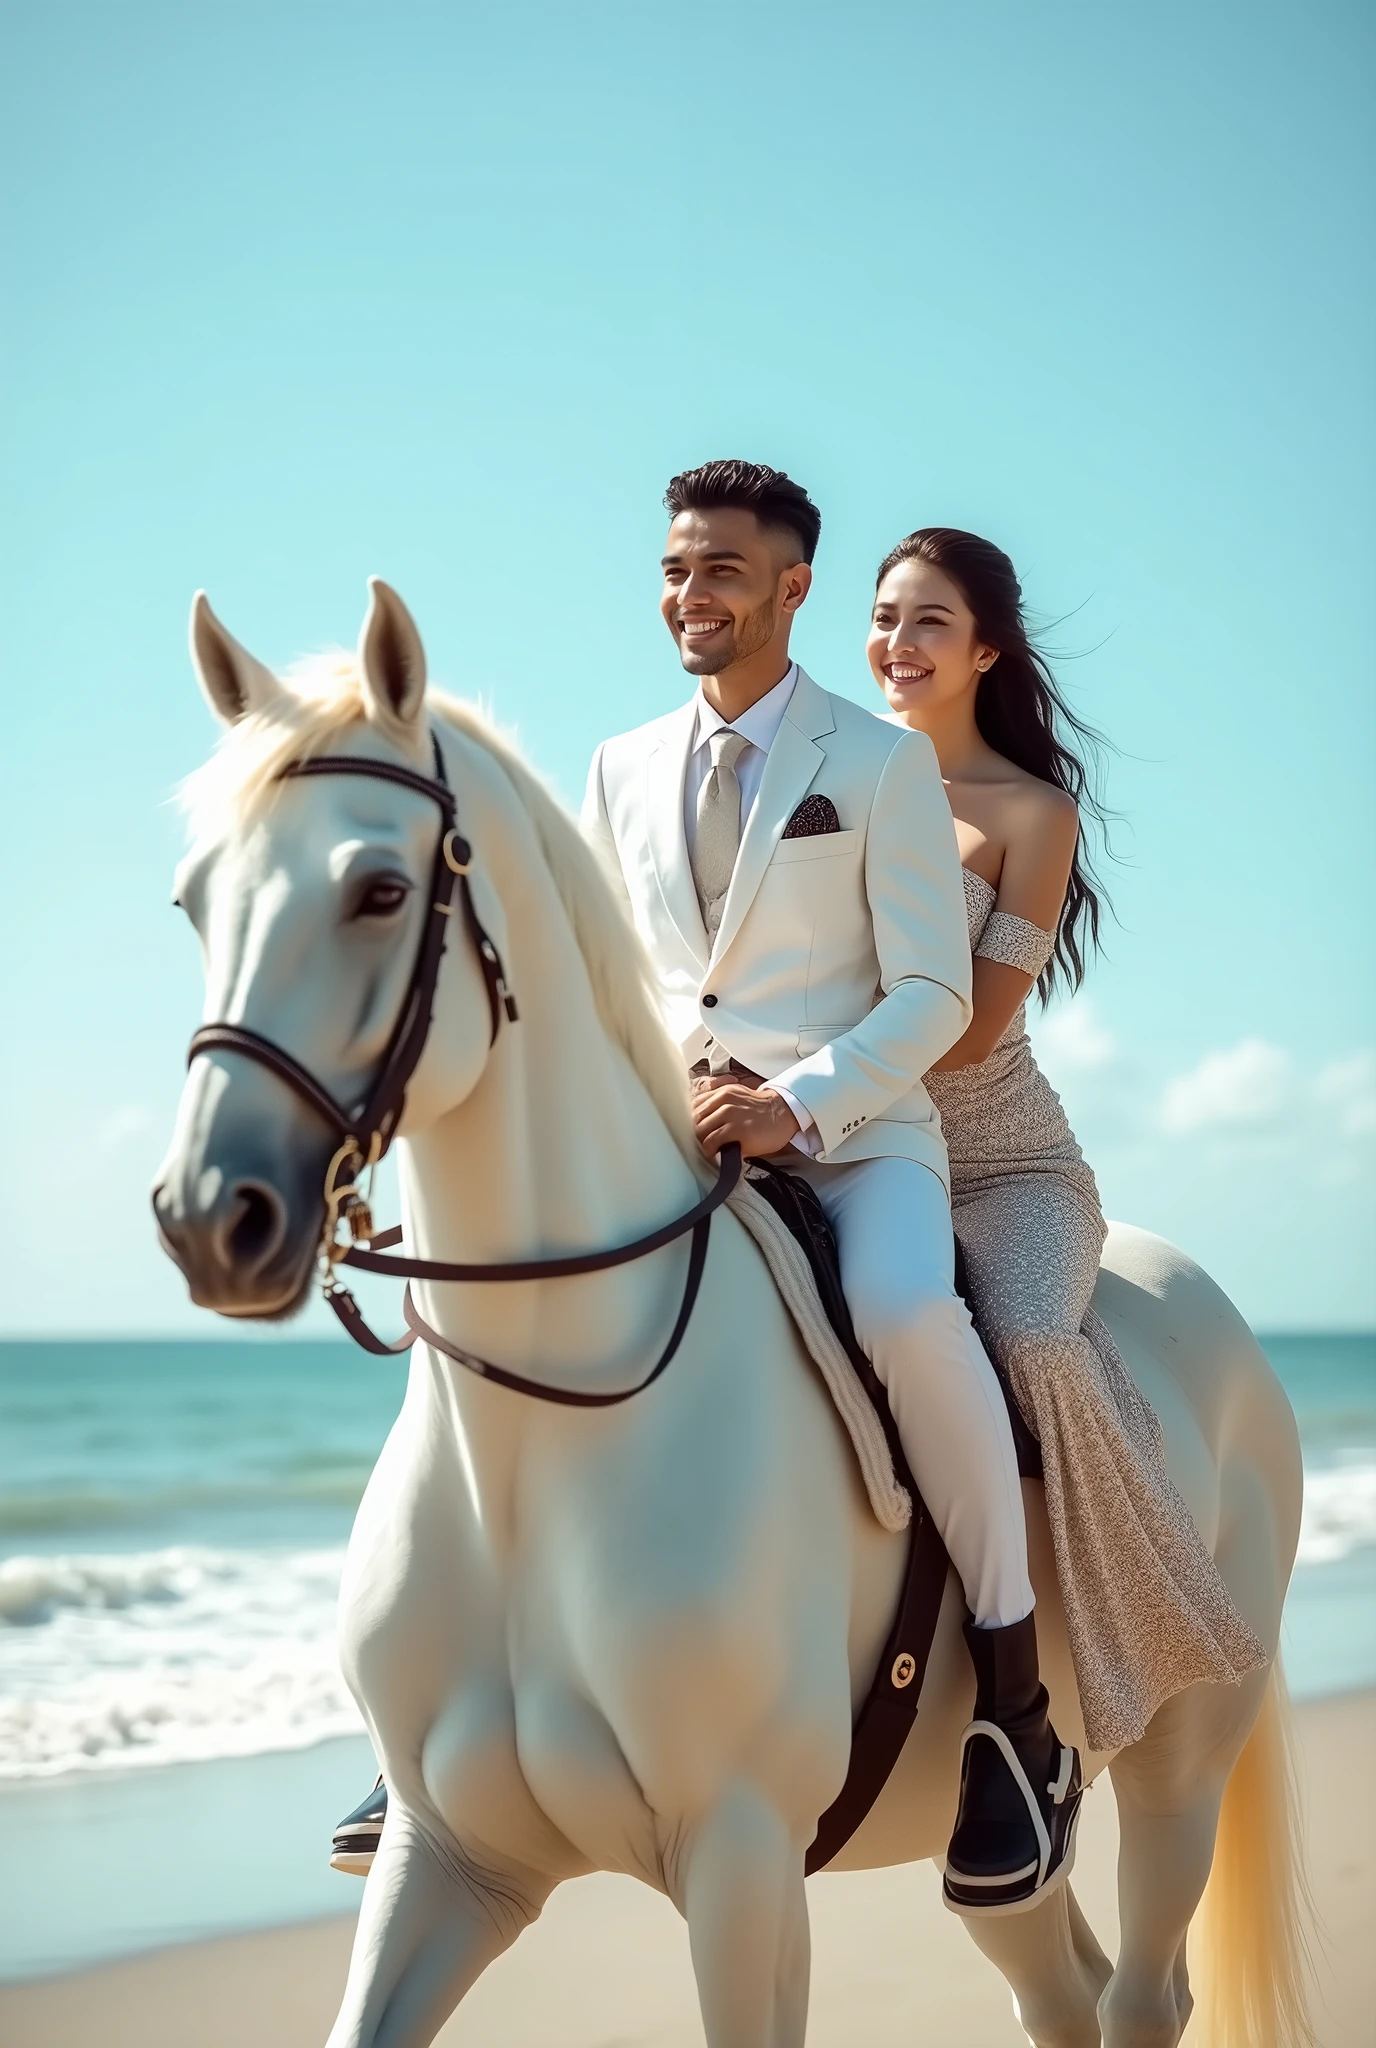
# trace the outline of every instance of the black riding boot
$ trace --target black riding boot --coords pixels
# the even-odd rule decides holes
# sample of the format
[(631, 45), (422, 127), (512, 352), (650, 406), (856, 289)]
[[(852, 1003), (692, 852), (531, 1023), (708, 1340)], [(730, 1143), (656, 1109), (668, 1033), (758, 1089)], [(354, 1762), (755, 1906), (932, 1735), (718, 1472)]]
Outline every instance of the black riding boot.
[(332, 1846), (331, 1867), (344, 1873), (366, 1877), (372, 1866), (379, 1844), (387, 1809), (387, 1792), (384, 1780), (380, 1775), (373, 1790), (335, 1829)]
[(1007, 1914), (1030, 1909), (1070, 1873), (1082, 1787), (1079, 1753), (1059, 1741), (1047, 1717), (1048, 1695), (1040, 1681), (1034, 1617), (1009, 1626), (979, 1629), (967, 1618), (964, 1632), (976, 1673), (975, 1717), (964, 1731), (959, 1810), (946, 1861), (943, 1896), (948, 1907), (965, 1916)]

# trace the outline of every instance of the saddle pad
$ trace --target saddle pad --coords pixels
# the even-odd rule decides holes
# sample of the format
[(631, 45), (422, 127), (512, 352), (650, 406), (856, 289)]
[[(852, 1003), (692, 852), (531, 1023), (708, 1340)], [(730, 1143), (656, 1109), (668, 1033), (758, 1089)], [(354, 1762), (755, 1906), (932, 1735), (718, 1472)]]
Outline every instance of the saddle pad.
[(911, 1494), (898, 1478), (883, 1423), (828, 1318), (804, 1251), (774, 1207), (743, 1179), (726, 1203), (758, 1245), (805, 1346), (818, 1369), (852, 1443), (873, 1513), (882, 1528), (896, 1533), (909, 1527), (913, 1510)]

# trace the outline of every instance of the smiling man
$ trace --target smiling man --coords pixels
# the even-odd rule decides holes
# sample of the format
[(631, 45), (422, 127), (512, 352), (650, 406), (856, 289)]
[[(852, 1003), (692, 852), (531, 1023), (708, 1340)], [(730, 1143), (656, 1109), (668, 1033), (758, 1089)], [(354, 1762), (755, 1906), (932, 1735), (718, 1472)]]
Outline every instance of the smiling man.
[(1038, 1671), (1020, 1484), (1008, 1416), (991, 1366), (956, 1292), (945, 1145), (922, 1078), (969, 1024), (971, 965), (963, 886), (951, 815), (930, 742), (819, 688), (789, 655), (791, 627), (810, 590), (821, 515), (798, 483), (765, 465), (718, 460), (670, 481), (661, 612), (697, 691), (678, 711), (601, 745), (591, 765), (584, 817), (651, 955), (666, 1019), (693, 1074), (696, 1134), (709, 1157), (737, 1141), (747, 1157), (777, 1155), (811, 1182), (835, 1232), (854, 1327), (886, 1388), (909, 1462), (965, 1588), (980, 1695), (965, 1747), (960, 1808), (945, 1879), (946, 1902), (965, 1914), (1028, 1908), (1065, 1873), (1078, 1797), (1078, 1759), (1051, 1731)]

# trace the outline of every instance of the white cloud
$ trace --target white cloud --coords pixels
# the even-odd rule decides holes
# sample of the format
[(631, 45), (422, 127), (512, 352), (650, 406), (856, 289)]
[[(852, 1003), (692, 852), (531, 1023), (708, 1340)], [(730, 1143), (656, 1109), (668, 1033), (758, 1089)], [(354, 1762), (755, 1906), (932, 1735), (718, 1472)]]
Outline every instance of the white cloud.
[(1253, 1129), (1276, 1124), (1295, 1108), (1299, 1090), (1295, 1061), (1288, 1050), (1258, 1038), (1246, 1038), (1228, 1050), (1207, 1054), (1193, 1069), (1169, 1081), (1162, 1100), (1160, 1122), (1169, 1131), (1182, 1135), (1208, 1129)]
[(1229, 1049), (1208, 1053), (1193, 1068), (1169, 1081), (1159, 1104), (1158, 1126), (1177, 1137), (1205, 1134), (1260, 1137), (1287, 1129), (1296, 1141), (1316, 1152), (1326, 1152), (1334, 1172), (1340, 1170), (1331, 1153), (1346, 1142), (1376, 1135), (1376, 1051), (1369, 1048), (1327, 1063), (1307, 1074), (1290, 1050), (1260, 1038), (1248, 1037)]
[(1334, 1110), (1340, 1128), (1346, 1135), (1356, 1137), (1376, 1134), (1376, 1050), (1366, 1049), (1347, 1058), (1331, 1062), (1320, 1070), (1314, 1085), (1315, 1099)]
[(1082, 996), (1050, 1012), (1034, 1025), (1039, 1063), (1060, 1074), (1081, 1073), (1101, 1069), (1112, 1061), (1118, 1050), (1116, 1038), (1104, 1025), (1091, 998)]

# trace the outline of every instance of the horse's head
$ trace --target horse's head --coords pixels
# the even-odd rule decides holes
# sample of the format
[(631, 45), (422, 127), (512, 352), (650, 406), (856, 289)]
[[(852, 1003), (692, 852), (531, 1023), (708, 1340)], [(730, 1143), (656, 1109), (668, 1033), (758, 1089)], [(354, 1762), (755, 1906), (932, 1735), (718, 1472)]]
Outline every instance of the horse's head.
[[(195, 842), (177, 874), (176, 897), (201, 936), (208, 1021), (257, 1036), (347, 1111), (366, 1101), (385, 1064), (423, 946), (446, 818), (425, 789), (357, 773), (292, 775), (290, 769), (320, 754), (391, 763), (421, 782), (434, 775), (423, 648), (401, 599), (376, 579), (356, 658), (321, 658), (282, 682), (227, 634), (201, 594), (193, 606), (190, 645), (200, 685), (227, 730), (215, 755), (189, 786)], [(230, 1042), (198, 1051), (188, 1070), (173, 1140), (152, 1194), (160, 1235), (199, 1304), (238, 1317), (289, 1315), (305, 1298), (323, 1225), (325, 1178), (342, 1140), (338, 1125), (305, 1088)], [(439, 1114), (467, 1095), (483, 1068), (490, 1039), (488, 991), (463, 919), (455, 914), (442, 966), (446, 1026), (411, 1087), (408, 1121)]]

